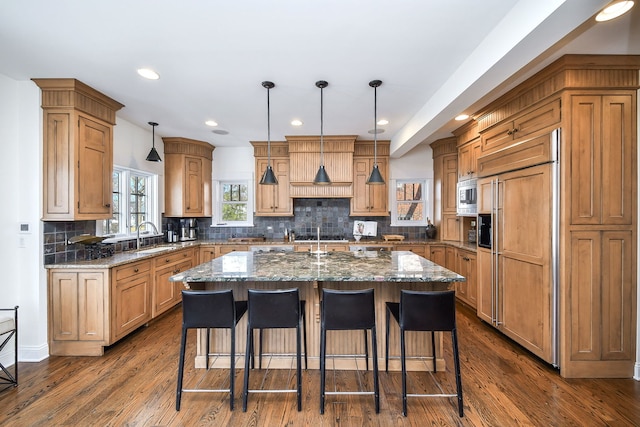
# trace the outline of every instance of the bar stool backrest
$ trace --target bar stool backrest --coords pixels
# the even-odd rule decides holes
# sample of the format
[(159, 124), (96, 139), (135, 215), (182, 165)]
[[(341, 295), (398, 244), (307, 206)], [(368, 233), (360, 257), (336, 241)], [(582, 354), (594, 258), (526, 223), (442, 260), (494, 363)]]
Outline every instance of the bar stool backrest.
[(248, 289), (248, 298), (249, 323), (253, 329), (272, 328), (294, 328), (298, 326), (300, 322), (300, 306), (299, 291), (297, 287), (292, 289), (278, 290), (260, 290)]
[(369, 329), (375, 327), (375, 315), (374, 290), (370, 289), (353, 291), (343, 291), (327, 289), (323, 289), (322, 294), (322, 303), (323, 305), (321, 321), (325, 328), (331, 330), (342, 330)]
[(194, 291), (186, 290), (182, 291), (183, 315), (183, 327), (190, 328), (230, 328), (234, 326), (236, 321), (235, 307), (233, 294), (231, 289), (227, 290), (215, 291)]
[(400, 326), (403, 330), (416, 331), (450, 331), (456, 328), (455, 317), (455, 291), (439, 291), (431, 292), (402, 290), (400, 301), (400, 317), (399, 322)]

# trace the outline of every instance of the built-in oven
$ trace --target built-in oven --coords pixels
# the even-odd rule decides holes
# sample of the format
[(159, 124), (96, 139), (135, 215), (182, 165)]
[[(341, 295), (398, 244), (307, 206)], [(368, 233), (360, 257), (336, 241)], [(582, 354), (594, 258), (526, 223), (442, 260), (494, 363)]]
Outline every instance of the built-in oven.
[(468, 179), (470, 180), (461, 181), (457, 183), (456, 211), (458, 216), (475, 216), (477, 213), (477, 179)]
[(478, 214), (478, 235), (477, 246), (485, 248), (492, 248), (492, 214)]

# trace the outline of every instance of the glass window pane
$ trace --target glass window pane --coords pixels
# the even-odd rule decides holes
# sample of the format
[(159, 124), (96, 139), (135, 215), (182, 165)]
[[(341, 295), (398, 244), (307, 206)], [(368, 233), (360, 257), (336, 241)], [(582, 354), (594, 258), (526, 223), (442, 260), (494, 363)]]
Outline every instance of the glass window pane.
[(415, 202), (411, 203), (405, 202), (398, 202), (397, 207), (398, 221), (416, 221), (424, 219), (424, 204), (420, 202)]
[(401, 201), (405, 201), (422, 200), (422, 185), (419, 183), (398, 183), (396, 186), (396, 200)]

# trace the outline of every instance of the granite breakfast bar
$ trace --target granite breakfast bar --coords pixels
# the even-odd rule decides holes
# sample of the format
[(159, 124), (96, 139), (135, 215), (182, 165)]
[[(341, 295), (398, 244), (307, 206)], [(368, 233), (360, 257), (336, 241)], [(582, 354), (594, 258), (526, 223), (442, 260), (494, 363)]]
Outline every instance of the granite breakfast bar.
[[(441, 291), (451, 289), (454, 282), (466, 280), (461, 276), (411, 252), (399, 251), (385, 251), (329, 252), (315, 251), (311, 252), (233, 252), (172, 276), (169, 280), (183, 283), (186, 289), (233, 289), (235, 299), (247, 299), (247, 289), (274, 289), (299, 288), (300, 298), (307, 301), (307, 331), (309, 368), (317, 369), (319, 364), (320, 320), (320, 295), (323, 288), (351, 290), (373, 288), (375, 296), (379, 362), (384, 364), (385, 333), (385, 301), (399, 301), (400, 289)], [(335, 363), (335, 369), (353, 369), (357, 366), (364, 367), (364, 357), (351, 356), (365, 353), (361, 331), (331, 331), (326, 340), (331, 353), (346, 356), (328, 360), (328, 364)], [(295, 351), (295, 330), (265, 330), (264, 335), (264, 350), (263, 367), (276, 368), (288, 368), (292, 366), (292, 357), (284, 355)], [(407, 356), (421, 356), (408, 359), (408, 370), (432, 370), (432, 348), (427, 334), (408, 334)], [(227, 330), (216, 330), (211, 334), (209, 352), (213, 354), (228, 354), (229, 339)], [(400, 371), (398, 327), (391, 327), (389, 369)], [(205, 367), (206, 341), (206, 330), (200, 330), (198, 337), (196, 367)], [(238, 325), (236, 340), (236, 354), (244, 355), (246, 315)], [(213, 358), (213, 367), (228, 367), (228, 357)], [(439, 370), (444, 370), (444, 359), (438, 356), (435, 367)], [(439, 349), (436, 354), (442, 356), (442, 336), (435, 342)]]

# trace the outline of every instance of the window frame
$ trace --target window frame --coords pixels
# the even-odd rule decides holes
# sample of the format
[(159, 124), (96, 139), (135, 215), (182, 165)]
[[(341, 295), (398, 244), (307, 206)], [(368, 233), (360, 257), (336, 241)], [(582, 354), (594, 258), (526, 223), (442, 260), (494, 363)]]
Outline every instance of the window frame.
[[(239, 179), (234, 179), (214, 180), (212, 186), (215, 193), (213, 198), (215, 201), (213, 222), (212, 223), (212, 227), (254, 227), (254, 196), (253, 179), (237, 178)], [(223, 185), (245, 185), (247, 188), (247, 221), (233, 221), (223, 220), (222, 217), (223, 206), (226, 202), (223, 201)]]
[(96, 221), (96, 234), (109, 237), (109, 242), (113, 242), (123, 240), (127, 240), (137, 237), (137, 233), (131, 230), (129, 207), (130, 201), (129, 182), (132, 175), (135, 176), (145, 177), (146, 181), (145, 185), (146, 191), (145, 195), (147, 198), (146, 205), (147, 209), (146, 216), (146, 221), (152, 222), (158, 229), (158, 233), (154, 234), (152, 230), (143, 230), (146, 236), (153, 235), (157, 236), (162, 235), (160, 219), (158, 175), (152, 172), (144, 171), (131, 168), (114, 165), (112, 175), (116, 173), (120, 174), (120, 205), (118, 208), (120, 211), (119, 220), (122, 225), (120, 233), (110, 234), (105, 233), (104, 220), (100, 220)]
[[(427, 219), (432, 217), (433, 207), (433, 190), (432, 186), (433, 180), (428, 178), (415, 178), (413, 179), (400, 179), (390, 180), (390, 198), (391, 226), (400, 227), (422, 227), (428, 224)], [(407, 184), (409, 183), (418, 183), (422, 185), (422, 197), (420, 201), (423, 205), (423, 210), (424, 214), (422, 220), (401, 220), (398, 219), (398, 204), (406, 202), (397, 200), (396, 191), (398, 184)]]

